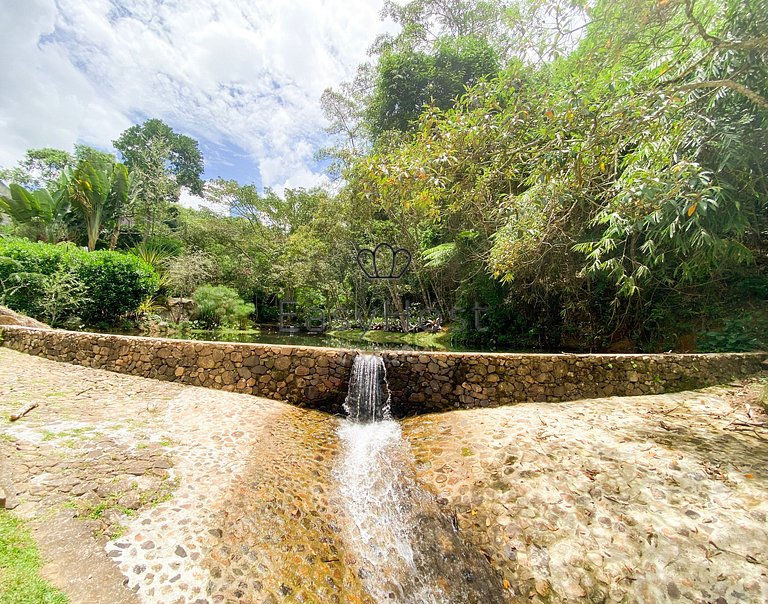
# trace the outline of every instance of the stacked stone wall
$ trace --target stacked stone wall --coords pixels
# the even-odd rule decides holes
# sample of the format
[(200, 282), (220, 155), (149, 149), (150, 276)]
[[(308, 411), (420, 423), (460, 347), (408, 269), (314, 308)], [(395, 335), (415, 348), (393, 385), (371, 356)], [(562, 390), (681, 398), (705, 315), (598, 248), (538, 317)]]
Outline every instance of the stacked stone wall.
[[(520, 354), (383, 351), (394, 415), (402, 416), (460, 408), (482, 407), (533, 401), (552, 402), (604, 396), (624, 396), (675, 391), (711, 385), (755, 373), (768, 366), (768, 353), (615, 355)], [(350, 368), (359, 351), (328, 348), (190, 341), (88, 333), (0, 325), (4, 346), (26, 353), (100, 369), (261, 396), (336, 413), (341, 412)]]
[(324, 348), (260, 345), (217, 342), (207, 342), (23, 328), (2, 326), (3, 346), (49, 359), (149, 378), (181, 382), (187, 384), (256, 395), (331, 412), (340, 412), (346, 390), (347, 378), (355, 355), (354, 351)]
[(449, 408), (475, 408), (522, 402), (553, 402), (609, 396), (629, 396), (677, 391), (714, 385), (768, 369), (768, 353), (682, 354), (603, 354), (524, 354), (418, 353), (384, 352), (389, 386), (393, 394), (393, 410), (399, 417)]

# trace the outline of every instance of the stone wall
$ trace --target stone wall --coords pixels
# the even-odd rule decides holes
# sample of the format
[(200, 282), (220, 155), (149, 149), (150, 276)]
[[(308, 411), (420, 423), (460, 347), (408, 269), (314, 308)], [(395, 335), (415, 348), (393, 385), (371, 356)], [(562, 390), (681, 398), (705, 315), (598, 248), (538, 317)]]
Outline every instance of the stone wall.
[(337, 349), (176, 340), (165, 339), (0, 326), (4, 346), (26, 353), (94, 368), (230, 391), (257, 395), (331, 412), (341, 412), (346, 390), (347, 377), (356, 352)]
[(389, 386), (393, 395), (393, 410), (399, 417), (450, 408), (471, 408), (523, 402), (551, 402), (608, 396), (627, 396), (678, 391), (718, 384), (768, 368), (768, 353), (690, 354), (564, 354), (420, 353), (384, 352)]
[[(504, 354), (386, 351), (379, 354), (385, 359), (394, 415), (401, 416), (451, 409), (499, 405), (530, 401), (551, 402), (612, 395), (622, 396), (675, 391), (721, 383), (768, 368), (768, 353), (729, 354), (582, 355), (560, 354)], [(0, 325), (4, 346), (51, 359), (129, 374), (263, 396), (332, 412), (341, 412), (351, 365), (358, 351), (324, 348), (175, 340), (62, 331)]]

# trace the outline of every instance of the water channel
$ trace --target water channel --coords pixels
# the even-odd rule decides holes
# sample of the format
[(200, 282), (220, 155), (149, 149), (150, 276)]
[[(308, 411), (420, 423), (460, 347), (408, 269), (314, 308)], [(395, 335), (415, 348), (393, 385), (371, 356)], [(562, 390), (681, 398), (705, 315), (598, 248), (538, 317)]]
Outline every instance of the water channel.
[(382, 359), (374, 355), (360, 355), (355, 359), (345, 408), (348, 417), (339, 426), (338, 433), (342, 453), (332, 473), (340, 486), (343, 504), (349, 520), (344, 529), (345, 539), (360, 562), (358, 576), (377, 603), (396, 602), (422, 604), (501, 603), (499, 585), (489, 564), (480, 554), (464, 544), (453, 521), (439, 510), (433, 497), (417, 483), (413, 470), (414, 460), (407, 442), (403, 439), (400, 426), (390, 415), (386, 371)]

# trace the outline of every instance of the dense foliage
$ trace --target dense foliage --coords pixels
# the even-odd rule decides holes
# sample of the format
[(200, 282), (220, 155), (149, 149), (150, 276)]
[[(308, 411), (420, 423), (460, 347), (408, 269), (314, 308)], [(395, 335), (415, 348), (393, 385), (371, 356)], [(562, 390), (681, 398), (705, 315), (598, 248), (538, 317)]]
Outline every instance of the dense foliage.
[[(334, 195), (322, 189), (287, 189), (282, 194), (229, 180), (200, 181), (202, 159), (196, 142), (155, 119), (130, 128), (115, 142), (125, 166), (89, 148), (77, 147), (74, 155), (50, 149), (31, 150), (17, 168), (0, 172), (0, 178), (16, 183), (0, 195), (0, 210), (11, 216), (16, 234), (49, 242), (67, 240), (91, 247), (132, 248), (161, 276), (158, 298), (143, 303), (147, 310), (166, 296), (195, 297), (209, 324), (237, 323), (246, 308), (255, 321), (276, 321), (280, 300), (296, 302), (300, 314), (319, 307), (329, 316), (357, 316), (362, 326), (381, 314), (385, 303), (407, 329), (406, 314), (441, 315), (457, 338), (496, 347), (591, 350), (746, 349), (764, 346), (768, 313), (768, 5), (766, 0), (415, 0), (405, 3), (385, 2), (384, 13), (402, 29), (373, 41), (370, 61), (360, 66), (355, 80), (325, 91), (321, 99), (336, 146), (324, 151), (338, 180)], [(354, 260), (357, 250), (385, 240), (413, 253), (411, 271), (397, 283), (372, 283), (363, 278)], [(226, 210), (224, 214), (180, 208), (176, 203), (183, 185)], [(113, 179), (88, 195), (88, 166)], [(79, 294), (78, 283), (63, 277), (46, 285)]]
[[(766, 178), (766, 80), (765, 2), (600, 2), (584, 12), (586, 34), (573, 52), (550, 62), (511, 61), (497, 80), (475, 86), (453, 108), (425, 110), (410, 136), (394, 144), (374, 146), (372, 152), (348, 164), (346, 193), (356, 208), (374, 218), (379, 212), (403, 246), (422, 251), (417, 273), (443, 308), (475, 299), (491, 307), (486, 316), (487, 334), (552, 348), (572, 345), (602, 348), (627, 338), (646, 347), (675, 346), (679, 338), (700, 328), (696, 318), (714, 320), (727, 305), (757, 304), (764, 313), (765, 272), (768, 189)], [(763, 284), (746, 296), (746, 282)]]
[(196, 318), (204, 326), (209, 328), (218, 327), (241, 327), (255, 309), (253, 304), (244, 302), (234, 289), (224, 286), (203, 285), (194, 291), (194, 298), (197, 310)]
[(156, 292), (158, 283), (156, 274), (150, 266), (136, 256), (105, 250), (89, 253), (70, 244), (53, 245), (13, 238), (0, 239), (0, 281), (6, 294), (4, 302), (12, 308), (44, 321), (60, 325), (66, 318), (75, 316), (87, 324), (113, 324), (136, 310), (144, 299)]

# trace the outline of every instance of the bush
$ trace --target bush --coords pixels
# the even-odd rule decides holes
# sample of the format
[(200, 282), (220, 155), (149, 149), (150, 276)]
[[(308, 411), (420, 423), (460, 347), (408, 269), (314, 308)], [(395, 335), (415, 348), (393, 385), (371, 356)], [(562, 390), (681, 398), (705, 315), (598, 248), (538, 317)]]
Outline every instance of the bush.
[[(79, 292), (80, 302), (66, 306), (68, 315), (79, 315), (86, 324), (104, 323), (113, 325), (126, 315), (135, 311), (143, 300), (157, 290), (158, 278), (151, 266), (134, 256), (112, 251), (87, 252), (70, 244), (54, 245), (14, 238), (0, 239), (0, 258), (11, 259), (0, 263), (0, 281), (10, 283), (19, 281), (11, 276), (15, 273), (22, 277), (26, 285), (11, 292), (6, 301), (9, 307), (36, 318), (44, 318), (51, 313), (49, 299), (52, 285), (61, 281), (62, 274), (71, 275), (73, 281), (83, 284), (83, 290)], [(57, 322), (67, 318), (56, 313)]]
[(255, 312), (255, 306), (251, 303), (244, 302), (235, 290), (225, 286), (204, 285), (196, 289), (193, 296), (197, 307), (197, 320), (203, 325), (210, 328), (221, 327), (242, 327), (248, 316)]
[(768, 342), (766, 338), (768, 331), (768, 316), (746, 312), (742, 315), (728, 317), (723, 320), (719, 329), (706, 332), (700, 335), (697, 344), (698, 352), (746, 352), (766, 349)]
[(158, 288), (158, 276), (150, 265), (133, 255), (103, 250), (92, 252), (81, 252), (74, 267), (75, 272), (88, 288), (87, 294), (90, 301), (81, 312), (82, 317), (88, 325), (103, 322), (111, 324), (116, 322), (122, 317), (137, 310), (144, 299), (154, 294)]

